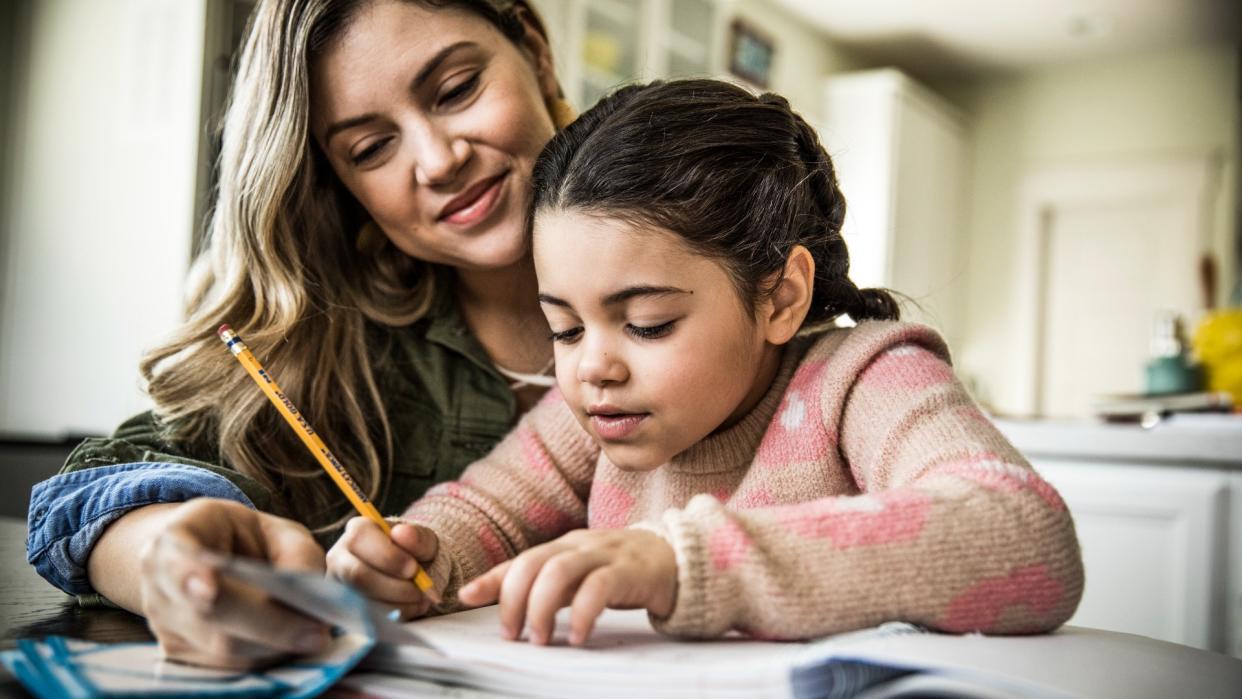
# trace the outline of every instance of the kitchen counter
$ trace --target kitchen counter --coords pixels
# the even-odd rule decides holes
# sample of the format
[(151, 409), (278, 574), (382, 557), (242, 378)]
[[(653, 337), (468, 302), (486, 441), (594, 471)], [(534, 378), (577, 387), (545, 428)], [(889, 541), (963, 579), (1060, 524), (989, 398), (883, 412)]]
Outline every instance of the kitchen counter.
[(1001, 432), (1025, 455), (1031, 458), (1044, 457), (1112, 461), (1136, 461), (1212, 467), (1242, 471), (1242, 415), (1210, 414), (1176, 415), (1150, 428), (1127, 424), (1111, 424), (1087, 420), (1026, 420), (999, 418), (994, 420)]

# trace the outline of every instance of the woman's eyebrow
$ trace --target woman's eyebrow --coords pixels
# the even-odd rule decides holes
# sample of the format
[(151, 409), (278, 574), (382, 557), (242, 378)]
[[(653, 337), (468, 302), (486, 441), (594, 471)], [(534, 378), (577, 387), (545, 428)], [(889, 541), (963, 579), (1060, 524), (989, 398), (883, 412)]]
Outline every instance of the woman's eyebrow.
[[(411, 83), (411, 91), (417, 91), (440, 66), (445, 61), (453, 54), (464, 49), (477, 47), (476, 42), (464, 41), (459, 41), (441, 48), (417, 73)], [(341, 132), (379, 118), (377, 113), (372, 112), (340, 120), (328, 126), (325, 130), (323, 138), (324, 143), (329, 143), (335, 135)]]

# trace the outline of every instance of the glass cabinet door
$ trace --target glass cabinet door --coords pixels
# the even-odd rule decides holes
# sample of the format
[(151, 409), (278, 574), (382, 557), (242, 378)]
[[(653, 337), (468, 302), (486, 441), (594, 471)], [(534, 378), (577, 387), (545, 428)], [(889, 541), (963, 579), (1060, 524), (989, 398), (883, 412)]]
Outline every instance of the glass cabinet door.
[(708, 76), (715, 70), (711, 63), (715, 25), (715, 8), (713, 0), (667, 0), (668, 15), (665, 24), (667, 28), (664, 44), (666, 56), (666, 73), (668, 77)]
[(642, 14), (644, 0), (585, 0), (585, 31), (582, 37), (582, 75), (581, 98), (584, 107), (594, 104), (598, 99), (620, 84), (638, 77), (640, 73)]

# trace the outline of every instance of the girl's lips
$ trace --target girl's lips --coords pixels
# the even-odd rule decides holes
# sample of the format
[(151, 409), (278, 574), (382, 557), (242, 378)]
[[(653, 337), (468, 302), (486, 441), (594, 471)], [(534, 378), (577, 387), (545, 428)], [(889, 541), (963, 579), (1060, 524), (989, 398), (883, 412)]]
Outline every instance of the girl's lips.
[(607, 440), (620, 440), (630, 435), (640, 427), (648, 414), (642, 413), (640, 414), (594, 414), (590, 416), (591, 423), (597, 435), (601, 438)]
[(442, 221), (458, 225), (469, 225), (479, 222), (491, 213), (500, 195), (506, 176), (502, 175), (498, 177), (472, 201), (463, 207), (442, 218)]

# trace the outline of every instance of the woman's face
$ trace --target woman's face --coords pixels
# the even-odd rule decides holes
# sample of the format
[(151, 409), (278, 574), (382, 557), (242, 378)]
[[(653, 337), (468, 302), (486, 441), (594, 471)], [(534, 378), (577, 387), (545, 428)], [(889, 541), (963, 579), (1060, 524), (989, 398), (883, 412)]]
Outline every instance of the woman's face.
[(412, 257), (465, 269), (501, 268), (519, 261), (526, 254), (525, 217), (534, 160), (555, 131), (545, 103), (557, 90), (546, 43), (532, 29), (519, 47), (486, 20), (460, 9), (429, 9), (416, 4), (380, 0), (366, 7), (312, 64), (311, 127), (315, 138), (339, 177), (396, 247)]

